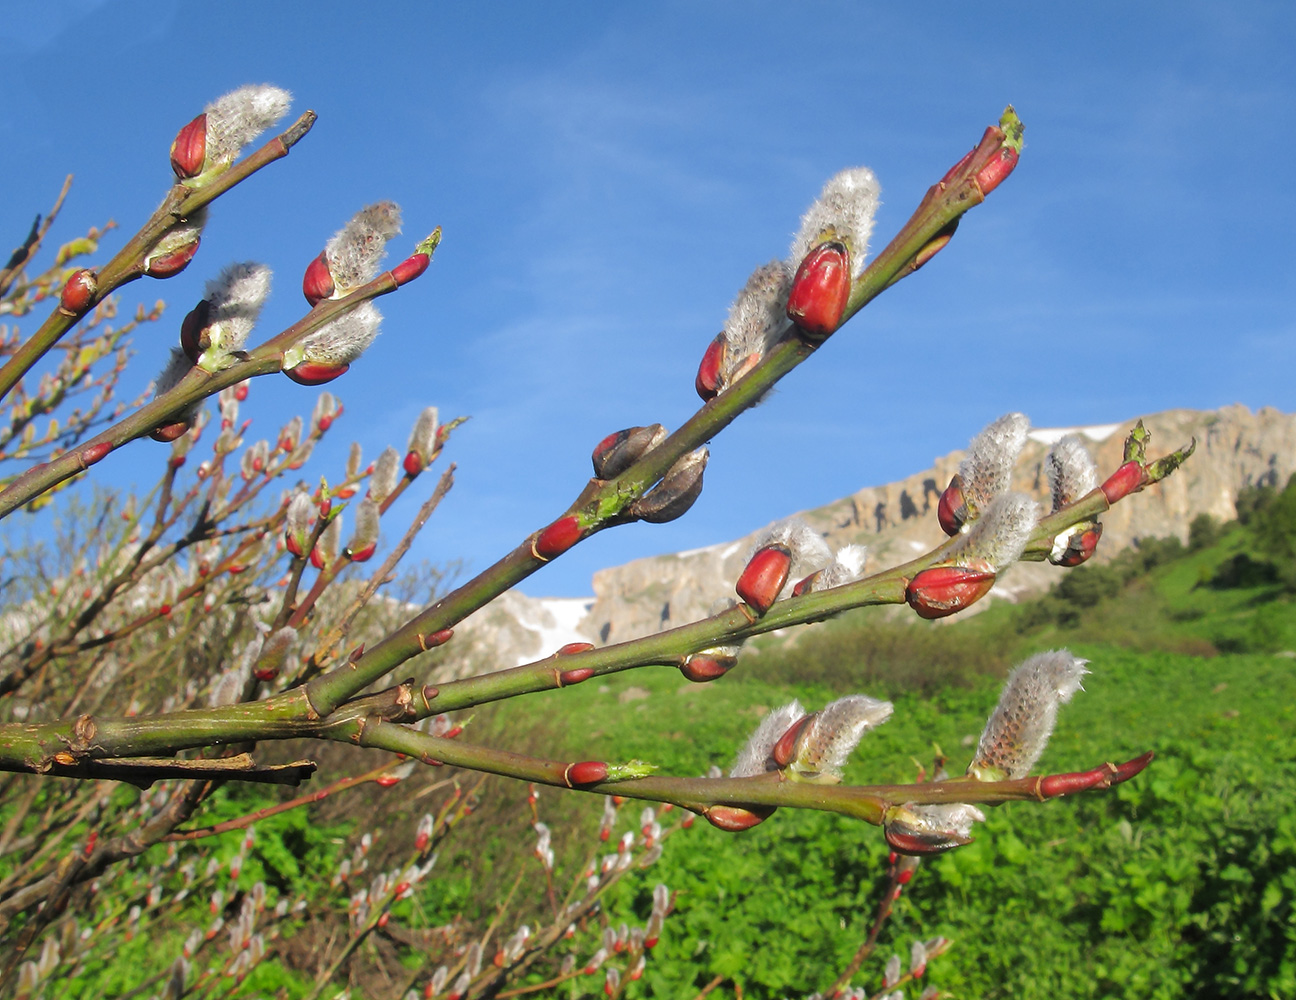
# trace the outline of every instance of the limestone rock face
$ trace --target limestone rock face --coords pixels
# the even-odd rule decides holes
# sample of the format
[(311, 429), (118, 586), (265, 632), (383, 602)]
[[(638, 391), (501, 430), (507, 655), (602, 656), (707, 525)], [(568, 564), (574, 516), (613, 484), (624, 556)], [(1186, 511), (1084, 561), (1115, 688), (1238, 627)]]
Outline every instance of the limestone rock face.
[[(1225, 521), (1235, 517), (1238, 491), (1264, 482), (1281, 486), (1296, 469), (1296, 416), (1265, 407), (1255, 413), (1240, 404), (1213, 411), (1173, 410), (1142, 418), (1152, 436), (1148, 454), (1154, 458), (1197, 439), (1197, 450), (1190, 460), (1167, 480), (1121, 503), (1103, 517), (1104, 533), (1096, 559), (1107, 560), (1139, 538), (1175, 536), (1186, 541), (1190, 521), (1203, 512)], [(600, 644), (613, 643), (687, 623), (705, 615), (716, 599), (733, 595), (732, 587), (763, 528), (743, 538), (694, 551), (639, 560), (594, 574), (595, 600), (581, 630)], [(868, 545), (868, 572), (895, 566), (931, 549), (945, 538), (935, 520), (935, 503), (965, 454), (961, 450), (936, 459), (932, 467), (898, 482), (863, 489), (843, 499), (799, 515), (835, 548), (854, 543)], [(1048, 500), (1043, 461), (1051, 445), (1070, 429), (1084, 434), (1103, 479), (1120, 465), (1124, 441), (1135, 420), (1089, 428), (1033, 430), (1017, 467), (1014, 488)], [(1009, 600), (1048, 589), (1062, 571), (1045, 563), (1016, 564), (1003, 575), (990, 596)]]

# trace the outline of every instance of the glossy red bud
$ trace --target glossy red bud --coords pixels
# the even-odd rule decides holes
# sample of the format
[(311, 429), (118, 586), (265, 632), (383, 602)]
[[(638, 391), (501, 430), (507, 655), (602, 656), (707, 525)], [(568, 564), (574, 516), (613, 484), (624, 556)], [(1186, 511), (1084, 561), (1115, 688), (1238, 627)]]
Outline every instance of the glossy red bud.
[(398, 286), (402, 285), (417, 278), (427, 270), (431, 259), (430, 255), (422, 253), (415, 253), (390, 270), (393, 278)]
[(279, 670), (277, 666), (269, 666), (267, 667), (254, 668), (254, 675), (259, 681), (268, 682), (273, 680), (278, 676)]
[(987, 164), (978, 171), (975, 180), (983, 195), (988, 195), (1008, 177), (1015, 168), (1019, 159), (1019, 151), (1015, 148), (1008, 146), (998, 151)]
[(713, 826), (727, 832), (741, 832), (752, 828), (772, 815), (776, 807), (757, 807), (747, 808), (725, 805), (712, 805), (705, 810), (704, 815)]
[(943, 531), (950, 536), (958, 534), (962, 526), (966, 521), (969, 513), (963, 489), (963, 481), (960, 475), (955, 474), (938, 501), (937, 512), (938, 523)]
[[(328, 383), (346, 373), (349, 369), (349, 364), (337, 365), (330, 365), (318, 362), (303, 361), (292, 368), (285, 370), (284, 374), (296, 383), (306, 386), (316, 386)], [(327, 429), (324, 420), (320, 420), (321, 429)]]
[(816, 717), (817, 713), (812, 713), (801, 718), (791, 725), (778, 740), (771, 751), (771, 756), (780, 769), (786, 767), (796, 758), (796, 745), (803, 731)]
[(1146, 479), (1146, 473), (1141, 463), (1137, 461), (1128, 461), (1115, 471), (1100, 487), (1109, 504), (1114, 504), (1128, 495), (1141, 489)]
[(113, 444), (109, 442), (101, 442), (97, 444), (89, 446), (81, 450), (78, 457), (82, 465), (86, 467), (96, 463), (104, 458), (113, 448)]
[(390, 775), (384, 775), (375, 779), (375, 784), (382, 788), (389, 788), (394, 786), (399, 783), (400, 779), (398, 777)]
[(791, 566), (791, 553), (787, 546), (776, 542), (758, 550), (751, 558), (738, 579), (735, 588), (739, 597), (762, 616), (775, 602), (787, 581)]
[(237, 384), (234, 388), (233, 393), (236, 400), (240, 402), (246, 401), (249, 393), (249, 384), (246, 380)]
[(910, 581), (906, 591), (906, 601), (924, 619), (942, 618), (967, 608), (989, 592), (995, 582), (995, 574), (987, 569), (982, 570), (955, 566), (929, 568), (920, 572)]
[(680, 667), (681, 674), (688, 680), (697, 683), (704, 683), (720, 678), (735, 665), (736, 661), (733, 657), (722, 657), (700, 653), (691, 655)]
[(196, 117), (177, 133), (170, 150), (170, 162), (177, 179), (184, 180), (198, 175), (202, 172), (206, 157), (207, 116), (205, 112)]
[(376, 551), (376, 542), (371, 544), (357, 551), (348, 550), (349, 557), (351, 562), (358, 563), (364, 562), (370, 559)]
[(1094, 788), (1106, 788), (1129, 779), (1144, 770), (1154, 755), (1151, 751), (1120, 765), (1106, 764), (1088, 771), (1047, 776), (1040, 779), (1038, 785), (1038, 793), (1041, 797), (1046, 798), (1072, 794)]
[(312, 307), (320, 301), (331, 297), (335, 290), (335, 284), (327, 260), (326, 253), (322, 252), (310, 262), (304, 272), (302, 288), (305, 298)]
[(285, 536), (285, 548), (289, 553), (298, 558), (303, 557), (303, 551), (300, 543), (296, 537), (288, 532)]
[(566, 656), (590, 651), (595, 648), (594, 644), (589, 642), (572, 642), (564, 645), (557, 650), (555, 655), (560, 656)]
[(74, 317), (82, 315), (94, 304), (98, 289), (96, 272), (89, 269), (79, 269), (69, 277), (60, 294), (60, 310), (67, 315)]
[(147, 259), (144, 265), (144, 273), (151, 277), (161, 279), (168, 278), (184, 270), (196, 254), (200, 244), (200, 239), (196, 237), (192, 242), (172, 252)]
[[(181, 420), (159, 426), (150, 432), (150, 437), (156, 441), (166, 443), (173, 442), (189, 430), (190, 425), (187, 421)], [(179, 456), (182, 462), (184, 456)]]
[(560, 683), (564, 686), (568, 686), (585, 681), (595, 675), (595, 669), (586, 667), (584, 668), (575, 668), (560, 672), (559, 677)]
[(310, 556), (310, 562), (313, 567), (318, 570), (323, 570), (325, 565), (322, 553), (317, 545), (312, 550)]
[(170, 615), (172, 611), (171, 605), (163, 603), (159, 608), (159, 616), (166, 617)]
[(897, 873), (897, 880), (898, 884), (903, 885), (907, 884), (912, 878), (915, 870), (910, 868), (905, 868)]
[(557, 557), (569, 549), (580, 539), (582, 530), (576, 515), (567, 515), (550, 524), (539, 533), (532, 545), (532, 553), (541, 559), (548, 560)]
[(794, 277), (788, 300), (787, 315), (809, 337), (819, 340), (828, 336), (839, 327), (850, 295), (851, 285), (850, 253), (840, 242), (826, 242), (812, 249), (801, 262)]
[(719, 394), (721, 387), (721, 371), (727, 349), (725, 338), (723, 332), (713, 340), (706, 350), (700, 363), (695, 380), (695, 389), (702, 400), (708, 401)]
[(569, 765), (564, 773), (564, 779), (569, 787), (577, 787), (595, 785), (605, 780), (608, 774), (608, 767), (606, 763), (599, 761), (584, 761)]
[(421, 455), (416, 450), (410, 450), (405, 457), (403, 463), (403, 468), (406, 474), (411, 477), (419, 476), (425, 467), (425, 463)]

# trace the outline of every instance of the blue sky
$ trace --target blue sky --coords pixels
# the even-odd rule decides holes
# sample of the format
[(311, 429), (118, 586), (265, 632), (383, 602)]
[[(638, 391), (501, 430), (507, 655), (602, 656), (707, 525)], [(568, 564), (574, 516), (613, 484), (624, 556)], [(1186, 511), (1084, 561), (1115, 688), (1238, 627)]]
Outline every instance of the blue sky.
[[(52, 238), (56, 243), (111, 217), (122, 225), (105, 247), (114, 250), (164, 195), (170, 139), (209, 100), (246, 82), (275, 82), (321, 119), (292, 155), (218, 202), (195, 263), (175, 280), (127, 286), (124, 303), (167, 298), (170, 316), (139, 342), (135, 387), (151, 378), (206, 279), (231, 260), (261, 259), (277, 271), (277, 292), (262, 318), (267, 335), (301, 315), (300, 271), (356, 208), (384, 197), (404, 206), (406, 247), (440, 223), (446, 238), (426, 276), (382, 302), (384, 334), (334, 390), (348, 406), (319, 470), (335, 467), (353, 437), (373, 456), (389, 442), (401, 448), (421, 407), (472, 416), (448, 450), (458, 481), (415, 552), (480, 569), (565, 508), (589, 474), (588, 451), (610, 430), (657, 421), (675, 428), (695, 410), (695, 366), (751, 268), (784, 253), (801, 213), (828, 176), (849, 165), (872, 166), (884, 187), (875, 247), (888, 241), (924, 192), (1012, 102), (1028, 126), (1019, 171), (964, 223), (951, 246), (920, 274), (889, 291), (713, 444), (704, 493), (689, 516), (668, 526), (625, 526), (592, 538), (523, 586), (532, 595), (585, 595), (598, 567), (734, 538), (779, 517), (921, 469), (1004, 411), (1023, 410), (1040, 426), (1106, 423), (1171, 407), (1296, 406), (1292, 164), (1296, 163), (1296, 16), (1289, 4), (1117, 3), (1074, 5), (921, 5), (918, 11), (865, 3), (385, 4), (374, 10), (338, 3), (42, 2), (8, 5), (0, 28), (1, 242), (15, 245), (70, 171), (78, 179)], [(257, 383), (245, 411), (263, 436), (313, 404), (313, 393), (278, 377)], [(144, 441), (111, 458), (113, 482), (152, 481), (160, 454)]]

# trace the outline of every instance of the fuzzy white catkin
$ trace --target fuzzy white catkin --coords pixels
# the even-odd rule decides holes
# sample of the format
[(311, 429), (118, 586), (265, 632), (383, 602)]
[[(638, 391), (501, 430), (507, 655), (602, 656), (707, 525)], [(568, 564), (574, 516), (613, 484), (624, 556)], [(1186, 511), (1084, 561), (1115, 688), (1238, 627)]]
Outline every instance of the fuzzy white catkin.
[(207, 325), (209, 340), (225, 351), (241, 351), (270, 292), (272, 272), (266, 265), (255, 262), (241, 262), (229, 265), (218, 276), (207, 283), (204, 297), (209, 303)]
[(926, 805), (906, 804), (907, 811), (918, 820), (917, 825), (933, 833), (953, 833), (964, 839), (969, 838), (973, 822), (985, 822), (985, 815), (975, 806), (964, 803)]
[(391, 494), (394, 490), (401, 470), (401, 458), (395, 448), (389, 446), (380, 455), (375, 463), (369, 486), (370, 495), (379, 504), (383, 503)]
[(310, 334), (301, 341), (297, 348), (305, 360), (332, 366), (348, 365), (358, 359), (377, 336), (381, 315), (372, 302), (365, 301), (350, 311)]
[(1027, 776), (1044, 751), (1055, 725), (1058, 708), (1082, 688), (1082, 678), (1088, 672), (1085, 661), (1064, 650), (1054, 650), (1035, 655), (1022, 663), (1008, 677), (997, 706), (991, 715), (981, 736), (976, 756), (969, 768), (969, 773), (1001, 771), (1010, 779)]
[(842, 171), (827, 182), (819, 197), (806, 212), (791, 247), (791, 261), (794, 269), (811, 249), (828, 237), (844, 243), (850, 251), (852, 277), (857, 277), (863, 271), (877, 208), (880, 202), (880, 186), (873, 172), (867, 168), (861, 167)]
[(978, 561), (987, 562), (995, 573), (1019, 559), (1040, 516), (1040, 505), (1028, 495), (1013, 492), (1001, 494), (994, 499), (973, 524), (969, 532), (961, 536), (950, 552), (950, 557), (962, 566)]
[(209, 162), (230, 162), (237, 157), (243, 147), (281, 119), (287, 112), (291, 104), (291, 94), (284, 89), (268, 85), (247, 85), (220, 97), (206, 106), (206, 157)]
[(854, 582), (862, 576), (867, 557), (867, 546), (851, 544), (839, 549), (828, 566), (811, 587), (812, 592), (830, 589)]
[(774, 746), (787, 729), (806, 714), (799, 702), (795, 700), (766, 714), (739, 753), (734, 765), (729, 772), (729, 777), (748, 777), (764, 773), (772, 767), (770, 756)]
[(439, 428), (439, 416), (438, 407), (430, 406), (422, 410), (411, 431), (407, 449), (414, 452), (425, 461), (429, 460), (435, 447)]
[(1080, 436), (1076, 434), (1068, 434), (1061, 438), (1053, 447), (1046, 458), (1046, 471), (1052, 497), (1052, 508), (1055, 512), (1095, 489), (1099, 483), (1097, 466)]
[(173, 389), (193, 367), (187, 355), (179, 348), (172, 348), (166, 365), (156, 378), (154, 396), (159, 397)]
[(965, 496), (978, 514), (982, 513), (994, 498), (1009, 489), (1013, 467), (1026, 441), (1030, 423), (1023, 413), (1011, 413), (1000, 417), (975, 436), (970, 443), (968, 453), (958, 467)]
[(861, 695), (851, 695), (833, 701), (817, 714), (797, 741), (797, 755), (791, 766), (792, 771), (803, 778), (832, 782), (840, 781), (845, 764), (867, 732), (885, 722), (893, 712), (892, 703)]
[(399, 206), (392, 201), (383, 201), (365, 207), (327, 242), (325, 255), (335, 288), (333, 297), (337, 297), (371, 280), (378, 272), (378, 265), (384, 255), (387, 241), (400, 232), (401, 214)]
[(723, 329), (726, 345), (725, 359), (721, 371), (721, 388), (727, 388), (748, 365), (750, 359), (759, 359), (777, 342), (783, 330), (789, 326), (786, 316), (787, 300), (791, 285), (792, 273), (784, 261), (772, 261), (755, 269), (733, 304)]

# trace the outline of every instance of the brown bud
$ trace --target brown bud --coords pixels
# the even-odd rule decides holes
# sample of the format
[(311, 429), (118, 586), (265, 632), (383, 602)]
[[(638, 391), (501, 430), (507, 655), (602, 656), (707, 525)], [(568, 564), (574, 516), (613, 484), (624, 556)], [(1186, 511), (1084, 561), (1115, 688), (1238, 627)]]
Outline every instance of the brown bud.
[(62, 290), (60, 297), (60, 311), (71, 317), (76, 317), (85, 313), (94, 303), (98, 292), (97, 275), (93, 270), (83, 268), (76, 271), (69, 277)]
[(941, 528), (949, 536), (957, 535), (969, 516), (969, 512), (964, 493), (962, 476), (956, 473), (938, 501), (937, 518)]
[(179, 131), (173, 141), (170, 153), (171, 166), (178, 180), (183, 180), (197, 176), (202, 172), (206, 157), (207, 116), (205, 112), (196, 117)]
[(82, 449), (78, 456), (82, 465), (87, 467), (103, 459), (113, 449), (113, 444), (106, 441)]
[(758, 550), (751, 558), (738, 579), (735, 589), (739, 597), (761, 615), (767, 612), (775, 601), (786, 583), (791, 565), (791, 550), (781, 543), (774, 543)]
[(322, 252), (310, 262), (304, 272), (302, 289), (305, 297), (312, 307), (320, 301), (331, 297), (335, 290), (335, 284), (327, 260), (326, 254)]
[(708, 448), (702, 447), (684, 455), (669, 469), (661, 482), (629, 507), (629, 512), (632, 516), (651, 523), (663, 523), (676, 519), (688, 511), (700, 495), (703, 487), (703, 475), (709, 456)]
[(634, 427), (614, 432), (598, 443), (591, 456), (595, 475), (598, 479), (608, 480), (620, 475), (665, 438), (666, 430), (660, 423), (643, 427)]
[(926, 619), (941, 618), (965, 609), (989, 592), (995, 582), (995, 574), (989, 570), (958, 566), (931, 567), (918, 573), (910, 582), (906, 590), (906, 600), (920, 616)]
[(827, 242), (815, 247), (807, 254), (798, 267), (788, 298), (787, 316), (811, 339), (824, 339), (839, 327), (851, 291), (851, 270), (849, 250), (840, 242)]
[(569, 549), (580, 539), (582, 531), (579, 521), (575, 515), (568, 515), (559, 519), (540, 531), (532, 545), (532, 553), (538, 558), (547, 561), (560, 555)]
[(716, 397), (721, 389), (722, 369), (727, 348), (725, 337), (721, 332), (709, 345), (700, 363), (695, 380), (695, 389), (702, 400), (708, 401)]

